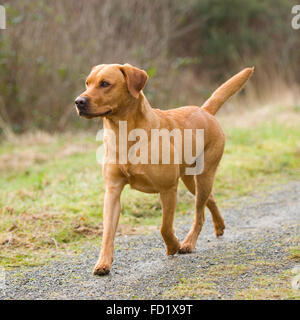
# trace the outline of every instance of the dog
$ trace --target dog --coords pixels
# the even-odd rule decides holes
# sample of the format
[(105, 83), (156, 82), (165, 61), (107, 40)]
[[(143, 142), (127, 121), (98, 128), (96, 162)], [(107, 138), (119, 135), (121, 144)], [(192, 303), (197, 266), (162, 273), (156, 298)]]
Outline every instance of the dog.
[[(103, 231), (102, 246), (97, 263), (94, 268), (94, 275), (104, 275), (110, 272), (113, 260), (114, 240), (121, 209), (120, 196), (123, 189), (126, 184), (137, 190), (147, 193), (159, 193), (162, 207), (162, 222), (160, 231), (166, 246), (166, 255), (191, 253), (195, 248), (197, 239), (201, 231), (204, 220), (204, 211), (207, 206), (212, 215), (214, 230), (217, 237), (223, 235), (225, 227), (223, 218), (218, 208), (212, 192), (216, 170), (223, 154), (225, 142), (225, 138), (222, 130), (214, 115), (227, 100), (235, 93), (242, 88), (254, 71), (254, 67), (246, 68), (221, 85), (201, 107), (195, 106), (188, 106), (167, 110), (156, 109), (151, 107), (143, 92), (148, 76), (146, 72), (129, 64), (103, 64), (93, 67), (86, 80), (86, 89), (75, 101), (78, 114), (82, 117), (89, 119), (96, 117), (102, 117), (104, 129), (114, 133), (116, 137), (116, 156), (120, 158), (120, 152), (118, 147), (124, 147), (120, 124), (126, 122), (126, 130), (127, 134), (133, 130), (141, 128), (149, 135), (146, 142), (150, 142), (150, 131), (165, 129), (169, 130), (177, 129), (181, 132), (187, 129), (192, 130), (192, 138), (196, 137), (195, 129), (203, 130), (203, 170), (199, 173), (187, 174), (187, 168), (192, 168), (195, 163), (179, 162), (162, 163), (161, 154), (157, 163), (129, 163), (122, 161), (114, 162), (104, 161), (102, 171), (105, 188), (103, 215)], [(177, 187), (180, 178), (189, 191), (195, 195), (195, 215), (193, 225), (181, 244), (174, 233), (173, 225), (177, 196)], [(177, 150), (173, 140), (170, 144), (171, 159), (176, 155)], [(105, 151), (110, 152), (111, 143), (104, 139)], [(133, 146), (134, 141), (127, 141), (126, 150)], [(151, 147), (149, 146), (148, 158), (150, 159)], [(197, 147), (193, 138), (192, 148)], [(186, 144), (182, 140), (182, 147)], [(159, 146), (155, 148), (161, 148), (161, 141)]]

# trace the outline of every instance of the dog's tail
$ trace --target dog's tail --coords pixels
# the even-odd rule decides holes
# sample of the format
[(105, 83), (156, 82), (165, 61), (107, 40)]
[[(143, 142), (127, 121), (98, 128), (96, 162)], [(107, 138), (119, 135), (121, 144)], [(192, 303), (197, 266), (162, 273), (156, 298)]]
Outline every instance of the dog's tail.
[(243, 86), (253, 73), (254, 71), (254, 67), (250, 68), (246, 68), (228, 80), (223, 84), (216, 90), (214, 92), (209, 99), (205, 102), (201, 108), (211, 114), (215, 115), (222, 105), (234, 94), (243, 87)]

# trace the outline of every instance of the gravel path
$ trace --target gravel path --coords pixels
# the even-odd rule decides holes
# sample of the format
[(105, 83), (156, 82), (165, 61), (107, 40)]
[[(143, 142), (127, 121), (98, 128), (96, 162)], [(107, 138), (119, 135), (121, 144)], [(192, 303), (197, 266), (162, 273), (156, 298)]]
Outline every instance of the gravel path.
[[(172, 292), (172, 288), (182, 281), (182, 278), (191, 279), (198, 277), (205, 280), (213, 269), (220, 266), (232, 265), (253, 266), (255, 270), (250, 268), (239, 274), (226, 273), (219, 275), (215, 280), (218, 289), (216, 293), (212, 292), (188, 294), (177, 298), (196, 298), (229, 299), (234, 297), (236, 293), (247, 288), (251, 285), (254, 275), (261, 274), (273, 276), (296, 266), (296, 261), (288, 259), (289, 253), (287, 249), (291, 246), (299, 246), (300, 224), (300, 182), (292, 182), (274, 190), (262, 198), (258, 195), (234, 200), (234, 209), (228, 209), (222, 210), (226, 225), (225, 235), (218, 239), (214, 237), (210, 214), (206, 213), (206, 220), (198, 241), (196, 251), (188, 255), (176, 255), (172, 257), (166, 257), (163, 242), (159, 232), (148, 235), (119, 236), (116, 240), (115, 261), (111, 272), (108, 276), (102, 277), (93, 276), (92, 271), (98, 252), (99, 248), (89, 248), (82, 255), (69, 257), (62, 261), (57, 261), (41, 267), (25, 268), (9, 271), (6, 275), (6, 288), (5, 293), (0, 291), (0, 299), (161, 299), (171, 297), (176, 299), (176, 291)], [(177, 234), (182, 241), (192, 223), (192, 216), (177, 216), (176, 225)], [(257, 261), (268, 262), (258, 264)]]

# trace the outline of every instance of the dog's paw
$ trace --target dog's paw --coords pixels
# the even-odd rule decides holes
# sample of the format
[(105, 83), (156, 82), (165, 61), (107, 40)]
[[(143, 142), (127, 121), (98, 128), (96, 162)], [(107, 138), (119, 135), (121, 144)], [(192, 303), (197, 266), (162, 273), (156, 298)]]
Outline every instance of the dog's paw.
[(107, 275), (110, 271), (110, 266), (107, 264), (100, 264), (96, 265), (93, 271), (93, 274), (96, 275), (100, 276)]
[(182, 244), (178, 252), (178, 253), (183, 254), (192, 253), (193, 249), (191, 244), (187, 243), (186, 244)]
[(218, 227), (215, 228), (215, 233), (216, 237), (219, 237), (223, 235), (224, 233), (225, 225)]
[(180, 244), (178, 243), (177, 245), (169, 247), (167, 247), (166, 251), (166, 255), (173, 255), (177, 253), (180, 248)]

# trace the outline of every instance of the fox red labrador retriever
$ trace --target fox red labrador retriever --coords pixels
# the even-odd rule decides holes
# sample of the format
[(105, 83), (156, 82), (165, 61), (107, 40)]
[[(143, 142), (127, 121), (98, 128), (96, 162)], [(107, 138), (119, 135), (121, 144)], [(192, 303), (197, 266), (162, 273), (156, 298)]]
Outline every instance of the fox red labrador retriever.
[[(104, 161), (102, 172), (106, 190), (104, 199), (103, 222), (104, 231), (101, 251), (93, 274), (102, 275), (109, 273), (113, 261), (114, 239), (118, 223), (121, 208), (120, 203), (120, 195), (125, 185), (129, 184), (132, 188), (148, 193), (159, 193), (162, 206), (162, 220), (161, 233), (166, 245), (166, 255), (173, 255), (177, 253), (189, 253), (193, 251), (204, 221), (204, 212), (206, 205), (211, 212), (216, 236), (222, 236), (225, 227), (224, 222), (213, 196), (212, 191), (215, 174), (223, 153), (225, 141), (224, 135), (218, 122), (214, 116), (223, 103), (241, 88), (253, 73), (254, 68), (246, 68), (231, 78), (215, 91), (202, 107), (194, 106), (189, 106), (168, 110), (163, 110), (152, 108), (142, 91), (147, 81), (148, 77), (146, 72), (130, 65), (111, 64), (107, 65), (102, 64), (94, 67), (86, 80), (86, 89), (75, 101), (79, 115), (86, 118), (102, 117), (105, 130), (115, 133), (114, 144), (105, 139), (106, 156), (111, 151), (116, 155), (117, 161)], [(171, 133), (175, 129), (184, 134), (186, 130), (190, 130), (192, 138), (191, 146), (193, 150), (197, 147), (196, 130), (202, 130), (203, 137), (201, 151), (195, 153), (195, 159), (202, 157), (203, 161), (201, 170), (187, 173), (188, 168), (192, 169), (196, 164), (196, 159), (193, 163), (183, 160), (182, 152), (186, 146), (187, 142), (184, 138), (176, 149), (175, 140), (170, 139), (169, 150), (171, 159), (169, 163), (163, 161), (163, 152), (159, 152), (158, 158), (153, 162), (152, 153), (162, 148), (162, 141), (158, 140), (158, 145), (151, 146), (152, 131), (161, 133), (164, 129)], [(174, 233), (173, 225), (177, 194), (177, 189), (179, 178), (183, 181), (189, 191), (195, 195), (195, 216), (193, 224), (184, 241), (180, 243)], [(136, 156), (140, 156), (143, 149), (143, 161), (133, 162), (121, 160), (120, 147), (127, 154), (137, 142), (137, 136), (144, 141), (139, 144), (140, 150), (135, 147)], [(176, 156), (183, 161), (175, 161)]]

